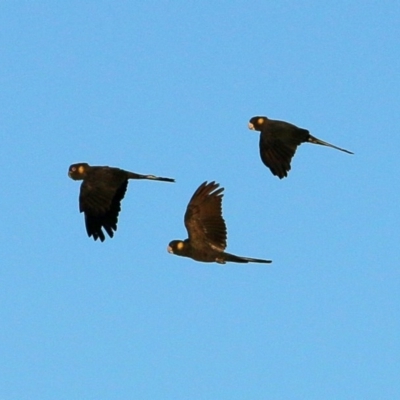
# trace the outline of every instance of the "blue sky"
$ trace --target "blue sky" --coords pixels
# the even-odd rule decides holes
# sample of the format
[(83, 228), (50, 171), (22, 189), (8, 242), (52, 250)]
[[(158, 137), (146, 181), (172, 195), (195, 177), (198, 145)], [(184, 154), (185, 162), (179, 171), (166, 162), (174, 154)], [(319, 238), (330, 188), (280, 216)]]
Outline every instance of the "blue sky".
[[(227, 1), (211, 2), (163, 1), (22, 2), (4, 2), (0, 5), (1, 157), (2, 176), (0, 251), (0, 398), (5, 400), (58, 399), (391, 399), (400, 397), (399, 186), (399, 60), (400, 7), (396, 1)], [(188, 201), (199, 183), (213, 179), (225, 186), (224, 213), (228, 229), (228, 251), (239, 255), (272, 259), (272, 265), (202, 264), (166, 253), (169, 240), (187, 238), (182, 219)], [(131, 180), (122, 208), (116, 237), (100, 243), (87, 238), (78, 205), (79, 184), (67, 178), (68, 165), (77, 162), (115, 166), (140, 173), (174, 177), (176, 184)], [(247, 121), (256, 114), (284, 120), (310, 130), (316, 137), (355, 152), (355, 156), (307, 143), (298, 148), (288, 179), (280, 180), (271, 175), (258, 156), (258, 134), (247, 129)]]

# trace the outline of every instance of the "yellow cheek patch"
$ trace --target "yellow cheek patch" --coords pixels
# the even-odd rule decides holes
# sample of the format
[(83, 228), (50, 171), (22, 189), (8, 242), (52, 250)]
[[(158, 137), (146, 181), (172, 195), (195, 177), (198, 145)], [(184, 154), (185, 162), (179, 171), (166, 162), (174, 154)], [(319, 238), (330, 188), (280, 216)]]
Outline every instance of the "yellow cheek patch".
[(84, 174), (83, 173), (85, 170), (84, 166), (79, 166), (78, 171), (80, 174)]
[(183, 242), (179, 242), (177, 245), (177, 249), (180, 250), (182, 250), (184, 247), (184, 243)]
[(261, 125), (264, 123), (264, 118), (259, 118), (257, 121), (258, 124)]

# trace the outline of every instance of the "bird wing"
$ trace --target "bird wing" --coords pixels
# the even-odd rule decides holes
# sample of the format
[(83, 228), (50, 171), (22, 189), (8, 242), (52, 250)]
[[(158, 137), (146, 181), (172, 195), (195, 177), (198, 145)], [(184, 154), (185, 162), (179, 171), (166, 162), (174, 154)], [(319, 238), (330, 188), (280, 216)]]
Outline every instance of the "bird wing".
[(290, 164), (298, 146), (302, 143), (308, 140), (309, 134), (308, 130), (302, 129), (290, 124), (281, 125), (275, 123), (274, 126), (265, 131), (261, 131), (260, 138), (260, 155), (263, 162), (271, 171), (275, 175), (282, 179), (283, 177), (287, 176), (287, 173), (291, 168)]
[(218, 251), (222, 251), (226, 248), (227, 236), (227, 232), (225, 222), (222, 216), (222, 204), (223, 188), (219, 188), (219, 184), (214, 182), (203, 182), (195, 192), (190, 200), (185, 213), (184, 222), (189, 235), (189, 239), (193, 245), (199, 244), (199, 248), (205, 242)]
[(85, 220), (87, 232), (89, 236), (93, 236), (95, 239), (99, 238), (103, 241), (104, 235), (101, 229), (103, 227), (112, 238), (114, 232), (117, 228), (118, 216), (121, 209), (121, 200), (123, 199), (127, 189), (128, 181), (121, 170), (103, 169), (91, 171), (82, 183), (79, 198), (80, 211), (85, 213)]

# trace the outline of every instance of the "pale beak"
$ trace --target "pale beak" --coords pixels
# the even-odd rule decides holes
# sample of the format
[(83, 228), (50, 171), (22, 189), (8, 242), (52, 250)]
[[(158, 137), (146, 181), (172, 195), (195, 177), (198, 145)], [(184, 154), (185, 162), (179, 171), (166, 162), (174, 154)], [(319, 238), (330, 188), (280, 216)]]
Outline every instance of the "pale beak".
[(173, 254), (173, 250), (171, 246), (168, 246), (167, 249), (168, 253)]
[(248, 128), (251, 130), (254, 130), (254, 125), (253, 124), (249, 122), (248, 124)]

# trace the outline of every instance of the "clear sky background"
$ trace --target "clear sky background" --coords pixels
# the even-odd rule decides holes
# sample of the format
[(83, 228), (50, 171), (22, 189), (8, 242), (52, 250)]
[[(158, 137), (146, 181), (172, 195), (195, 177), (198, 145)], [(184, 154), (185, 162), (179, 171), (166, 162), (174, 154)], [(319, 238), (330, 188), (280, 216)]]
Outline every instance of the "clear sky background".
[[(0, 400), (215, 399), (400, 399), (400, 312), (399, 201), (400, 7), (397, 1), (140, 1), (4, 1), (0, 6), (0, 104), (1, 225), (0, 236)], [(228, 229), (228, 251), (239, 255), (273, 259), (272, 265), (206, 264), (168, 254), (165, 248), (170, 240), (187, 238), (182, 218), (188, 201), (199, 183), (213, 179), (225, 186), (224, 215)], [(67, 177), (68, 165), (77, 162), (115, 166), (136, 172), (176, 178), (176, 183), (130, 181), (115, 237), (102, 243), (88, 239), (78, 207), (79, 184)], [(258, 133), (247, 129), (249, 117), (260, 114), (294, 123), (322, 139), (355, 152), (354, 156), (316, 145), (304, 144), (297, 150), (288, 179), (278, 180), (261, 162), (258, 151)]]

